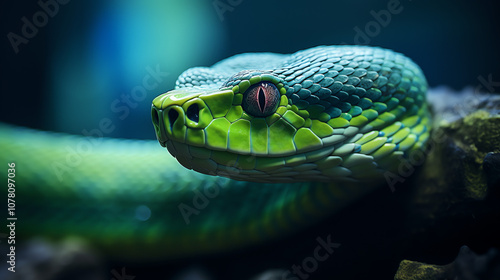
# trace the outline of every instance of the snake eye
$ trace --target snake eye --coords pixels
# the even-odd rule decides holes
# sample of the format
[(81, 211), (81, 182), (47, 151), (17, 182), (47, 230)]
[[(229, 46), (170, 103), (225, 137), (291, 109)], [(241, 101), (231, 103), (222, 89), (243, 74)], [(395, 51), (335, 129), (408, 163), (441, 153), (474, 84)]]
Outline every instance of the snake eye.
[(280, 95), (279, 91), (275, 85), (269, 82), (260, 82), (249, 87), (243, 96), (243, 100), (242, 105), (243, 109), (249, 114), (256, 117), (265, 117), (273, 114), (276, 110), (279, 104), (280, 99)]

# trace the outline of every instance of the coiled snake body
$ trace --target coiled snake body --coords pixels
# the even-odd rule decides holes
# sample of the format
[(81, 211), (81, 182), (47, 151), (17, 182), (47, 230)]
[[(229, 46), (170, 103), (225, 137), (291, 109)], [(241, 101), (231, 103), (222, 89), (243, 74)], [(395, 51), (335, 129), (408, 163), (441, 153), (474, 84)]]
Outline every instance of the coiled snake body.
[(422, 149), (428, 137), (429, 114), (425, 100), (427, 83), (419, 67), (403, 55), (380, 48), (353, 46), (320, 46), (288, 55), (266, 53), (242, 54), (224, 60), (208, 68), (197, 67), (185, 71), (177, 80), (176, 89), (159, 96), (153, 101), (152, 118), (158, 140), (178, 161), (166, 153), (156, 141), (125, 140), (83, 137), (37, 131), (0, 124), (1, 163), (16, 162), (16, 210), (19, 221), (17, 231), (21, 238), (36, 235), (58, 238), (73, 235), (86, 239), (95, 247), (109, 254), (136, 257), (176, 257), (232, 249), (288, 233), (332, 213), (371, 189), (406, 156), (414, 150)]

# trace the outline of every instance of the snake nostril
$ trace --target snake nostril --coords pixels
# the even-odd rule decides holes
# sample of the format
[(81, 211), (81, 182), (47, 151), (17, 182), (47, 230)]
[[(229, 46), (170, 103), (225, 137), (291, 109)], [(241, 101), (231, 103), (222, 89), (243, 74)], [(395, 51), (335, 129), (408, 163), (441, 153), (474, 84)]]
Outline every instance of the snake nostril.
[(199, 107), (196, 103), (189, 106), (186, 112), (187, 117), (192, 121), (198, 123), (199, 121)]
[(172, 130), (173, 126), (175, 122), (179, 116), (179, 114), (175, 109), (171, 109), (170, 111), (169, 109), (168, 116), (169, 122), (171, 130)]
[(152, 108), (151, 112), (152, 120), (153, 123), (155, 127), (158, 127), (159, 125), (159, 118), (158, 113), (156, 108)]

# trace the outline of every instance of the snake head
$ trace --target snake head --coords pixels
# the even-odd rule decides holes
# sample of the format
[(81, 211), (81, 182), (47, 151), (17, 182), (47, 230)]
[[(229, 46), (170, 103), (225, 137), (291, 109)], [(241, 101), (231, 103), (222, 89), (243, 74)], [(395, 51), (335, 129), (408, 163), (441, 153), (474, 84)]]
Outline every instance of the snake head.
[[(258, 173), (262, 172), (263, 177), (268, 177), (262, 170), (270, 171), (285, 166), (284, 157), (296, 155), (297, 151), (295, 140), (302, 142), (295, 135), (298, 128), (281, 116), (285, 114), (290, 121), (292, 114), (296, 126), (300, 126), (306, 116), (300, 116), (298, 110), (294, 113), (288, 99), (282, 78), (260, 71), (241, 71), (224, 82), (216, 90), (205, 87), (181, 87), (163, 94), (154, 99), (152, 109), (152, 117), (158, 141), (184, 166), (206, 174), (217, 175), (246, 180), (250, 177), (259, 181), (269, 181), (270, 178), (259, 178)], [(313, 146), (298, 151), (314, 150)]]
[[(300, 52), (290, 56), (267, 54), (244, 54), (227, 59), (209, 68), (192, 68), (183, 73), (177, 81), (176, 89), (163, 94), (154, 99), (152, 107), (152, 118), (158, 141), (184, 166), (205, 174), (223, 176), (240, 180), (264, 182), (325, 181), (345, 180), (349, 181), (370, 180), (394, 165), (395, 160), (382, 160), (383, 158), (404, 156), (407, 151), (421, 148), (428, 136), (427, 126), (428, 116), (425, 100), (426, 82), (418, 67), (405, 57), (387, 50), (364, 47), (333, 47), (331, 54), (313, 49)], [(387, 59), (377, 61), (372, 58), (383, 56)]]

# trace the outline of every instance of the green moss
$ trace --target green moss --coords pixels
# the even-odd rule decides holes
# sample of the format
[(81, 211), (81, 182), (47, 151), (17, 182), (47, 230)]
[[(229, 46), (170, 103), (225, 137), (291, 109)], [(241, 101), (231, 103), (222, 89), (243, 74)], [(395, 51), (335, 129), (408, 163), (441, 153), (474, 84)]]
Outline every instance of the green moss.
[(453, 272), (452, 265), (446, 265), (442, 266), (438, 265), (431, 265), (423, 263), (412, 261), (407, 260), (403, 260), (400, 264), (398, 269), (394, 278), (396, 280), (423, 280), (446, 279), (452, 279)]
[(488, 152), (496, 152), (500, 151), (500, 116), (492, 116), (489, 112), (482, 110), (474, 112), (460, 120), (443, 126), (444, 131), (452, 138), (455, 145), (464, 150), (466, 154), (470, 156), (470, 160), (463, 162), (465, 191), (468, 196), (475, 199), (483, 199), (487, 193), (487, 181), (482, 166), (483, 159)]

